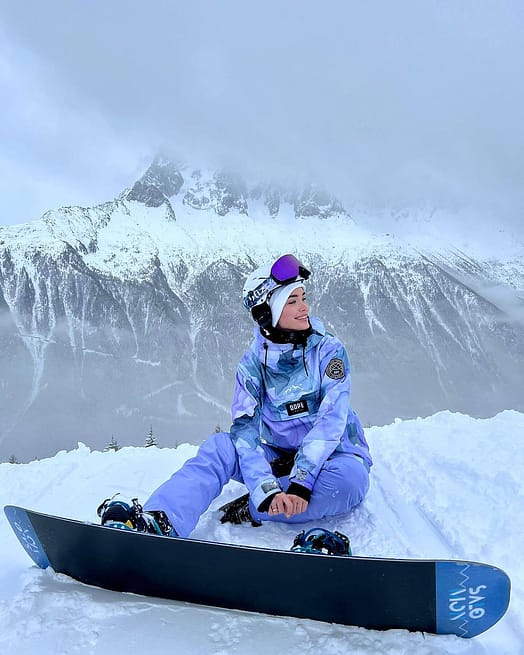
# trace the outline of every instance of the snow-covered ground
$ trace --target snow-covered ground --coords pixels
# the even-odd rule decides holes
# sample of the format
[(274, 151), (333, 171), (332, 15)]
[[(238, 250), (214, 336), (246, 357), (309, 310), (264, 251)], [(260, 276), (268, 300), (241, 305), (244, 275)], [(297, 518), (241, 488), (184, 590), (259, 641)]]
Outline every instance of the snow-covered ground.
[[(2, 512), (0, 519), (0, 548), (3, 556), (0, 577), (0, 653), (8, 655), (94, 653), (107, 655), (132, 649), (158, 654), (196, 655), (202, 653), (217, 655), (282, 653), (376, 655), (447, 655), (518, 655), (524, 652), (524, 452), (520, 442), (524, 429), (524, 414), (508, 410), (492, 418), (481, 420), (445, 411), (425, 419), (398, 421), (389, 426), (370, 428), (367, 432), (375, 461), (370, 492), (362, 506), (346, 517), (322, 521), (323, 526), (349, 534), (355, 555), (473, 559), (503, 567), (512, 579), (512, 599), (508, 613), (492, 630), (471, 640), (398, 631), (378, 632), (305, 620), (263, 616), (111, 592), (83, 585), (66, 577), (36, 568), (17, 542)], [(195, 452), (196, 446), (182, 445), (175, 449), (129, 447), (115, 453), (92, 452), (81, 443), (76, 450), (24, 465), (0, 464), (0, 504), (15, 504), (50, 513), (95, 522), (98, 502), (117, 491), (129, 498), (136, 495), (144, 501), (150, 491)], [(289, 549), (298, 527), (266, 524), (260, 528), (219, 524), (217, 506), (244, 489), (238, 483), (230, 483), (202, 518), (193, 535), (198, 538)]]

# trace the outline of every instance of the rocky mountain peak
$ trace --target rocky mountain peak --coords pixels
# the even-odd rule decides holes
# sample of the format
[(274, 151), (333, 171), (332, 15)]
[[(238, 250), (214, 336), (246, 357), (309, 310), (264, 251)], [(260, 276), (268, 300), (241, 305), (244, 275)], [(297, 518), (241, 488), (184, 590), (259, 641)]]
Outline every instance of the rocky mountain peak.
[(321, 218), (329, 218), (329, 216), (336, 214), (346, 213), (341, 203), (333, 196), (318, 186), (310, 183), (296, 198), (294, 202), (295, 214), (295, 218), (306, 218), (312, 216), (317, 216)]
[(140, 202), (149, 207), (158, 207), (164, 204), (169, 204), (173, 197), (180, 195), (183, 205), (198, 210), (213, 210), (218, 216), (225, 216), (232, 212), (248, 216), (256, 201), (262, 201), (262, 206), (271, 218), (276, 218), (284, 205), (288, 205), (298, 220), (313, 217), (328, 218), (332, 215), (346, 214), (346, 212), (340, 201), (326, 190), (313, 183), (306, 184), (300, 188), (292, 186), (285, 187), (279, 184), (244, 179), (240, 174), (225, 169), (209, 170), (176, 162), (160, 154), (154, 160), (144, 174), (125, 195), (126, 199)]
[(157, 156), (144, 174), (133, 186), (127, 195), (127, 199), (137, 201), (142, 203), (149, 207), (158, 207), (164, 203), (169, 204), (169, 198), (178, 194), (183, 185), (184, 181), (181, 173), (173, 162), (162, 156)]

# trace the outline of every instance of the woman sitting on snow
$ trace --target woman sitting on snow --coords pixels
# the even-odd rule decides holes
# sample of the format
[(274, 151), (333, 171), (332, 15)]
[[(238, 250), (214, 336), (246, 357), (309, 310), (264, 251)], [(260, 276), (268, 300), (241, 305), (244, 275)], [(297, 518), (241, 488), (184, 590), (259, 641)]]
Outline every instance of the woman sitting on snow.
[(103, 524), (126, 523), (136, 529), (185, 538), (192, 532), (202, 514), (230, 479), (245, 483), (249, 492), (244, 501), (229, 504), (222, 520), (236, 522), (247, 519), (255, 523), (271, 520), (292, 523), (305, 522), (348, 512), (363, 500), (369, 487), (369, 470), (372, 463), (360, 421), (350, 406), (350, 371), (346, 350), (337, 338), (326, 331), (321, 321), (310, 317), (305, 295), (305, 282), (311, 274), (294, 256), (288, 254), (277, 259), (272, 265), (257, 269), (248, 277), (243, 290), (244, 304), (258, 325), (253, 342), (238, 366), (230, 432), (215, 433), (201, 445), (196, 456), (188, 461), (153, 493), (141, 509), (137, 502), (131, 507), (120, 501), (107, 501), (99, 508)]

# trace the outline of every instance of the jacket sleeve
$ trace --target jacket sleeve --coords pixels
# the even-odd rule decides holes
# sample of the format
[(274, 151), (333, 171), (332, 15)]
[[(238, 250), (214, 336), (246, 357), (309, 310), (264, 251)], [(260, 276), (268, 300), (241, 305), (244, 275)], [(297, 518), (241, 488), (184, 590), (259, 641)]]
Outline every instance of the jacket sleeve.
[(237, 370), (235, 392), (232, 407), (232, 425), (230, 431), (231, 437), (237, 452), (244, 481), (250, 493), (254, 505), (261, 512), (268, 504), (268, 499), (282, 490), (276, 478), (272, 473), (270, 465), (260, 444), (260, 415), (261, 393), (261, 380), (256, 363), (251, 359), (244, 357)]
[(290, 475), (290, 483), (295, 483), (303, 486), (311, 491), (322, 467), (327, 459), (339, 445), (347, 427), (350, 390), (350, 368), (349, 361), (345, 348), (336, 338), (324, 345), (320, 360), (320, 367), (321, 385), (320, 392), (321, 400), (317, 416), (314, 425), (305, 437), (297, 453), (294, 466)]

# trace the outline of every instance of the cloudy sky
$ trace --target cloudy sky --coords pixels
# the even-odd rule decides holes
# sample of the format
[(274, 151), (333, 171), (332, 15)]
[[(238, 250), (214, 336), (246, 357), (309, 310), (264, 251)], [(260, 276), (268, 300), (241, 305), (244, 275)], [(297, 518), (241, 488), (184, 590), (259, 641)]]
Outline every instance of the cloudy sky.
[(68, 204), (89, 205), (112, 198), (139, 176), (160, 147), (197, 163), (224, 164), (267, 177), (309, 176), (324, 184), (345, 201), (375, 206), (437, 205), (454, 208), (466, 206), (518, 225), (524, 212), (524, 3), (520, 0), (412, 0), (388, 1), (326, 0), (322, 3), (304, 0), (230, 0), (173, 2), (169, 0), (29, 0), (3, 2), (0, 11), (0, 76), (2, 92), (0, 107), (0, 223), (14, 223), (37, 219), (47, 209)]

